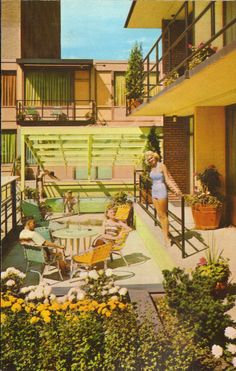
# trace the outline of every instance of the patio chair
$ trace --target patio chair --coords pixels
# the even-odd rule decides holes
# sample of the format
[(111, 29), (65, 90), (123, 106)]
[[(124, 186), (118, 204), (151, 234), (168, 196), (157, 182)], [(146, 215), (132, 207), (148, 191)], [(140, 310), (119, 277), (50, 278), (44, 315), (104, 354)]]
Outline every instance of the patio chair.
[[(29, 271), (30, 264), (41, 264), (43, 268), (43, 272), (41, 273), (38, 271), (31, 269), (30, 270), (32, 272), (39, 274), (41, 282), (45, 274), (46, 276), (45, 269), (46, 267), (51, 268), (49, 267), (54, 266), (58, 272), (61, 280), (63, 280), (62, 274), (61, 273), (61, 269), (60, 269), (58, 256), (50, 254), (50, 258), (49, 256), (48, 258), (44, 250), (43, 246), (37, 245), (20, 244), (23, 246), (25, 259), (26, 257), (27, 265), (26, 272), (28, 272)], [(47, 274), (51, 273), (49, 271)]]
[(33, 229), (45, 238), (45, 240), (52, 241), (52, 238), (50, 230), (48, 227), (35, 227), (37, 228)]
[(49, 225), (49, 221), (43, 219), (38, 205), (35, 203), (29, 202), (24, 200), (24, 201), (21, 202), (21, 207), (23, 214), (26, 218), (33, 218), (38, 226), (47, 226)]
[(89, 269), (94, 265), (100, 262), (104, 262), (104, 269), (108, 268), (107, 267), (107, 261), (110, 255), (112, 248), (112, 243), (107, 243), (96, 247), (95, 248), (91, 248), (80, 255), (76, 255), (72, 256), (71, 265), (71, 276), (70, 278), (72, 279), (77, 270), (73, 270), (73, 265), (76, 264), (81, 266), (85, 268), (85, 269)]
[(133, 208), (131, 204), (125, 204), (118, 206), (115, 216), (116, 219), (126, 223), (129, 225), (132, 225), (132, 222)]
[(129, 232), (123, 231), (121, 231), (121, 236), (115, 240), (114, 244), (112, 246), (111, 254), (111, 259), (112, 261), (112, 256), (113, 254), (120, 255), (120, 256), (124, 261), (126, 265), (126, 266), (130, 266), (129, 265), (127, 261), (122, 253), (122, 249), (123, 249), (126, 243), (127, 238), (129, 234)]

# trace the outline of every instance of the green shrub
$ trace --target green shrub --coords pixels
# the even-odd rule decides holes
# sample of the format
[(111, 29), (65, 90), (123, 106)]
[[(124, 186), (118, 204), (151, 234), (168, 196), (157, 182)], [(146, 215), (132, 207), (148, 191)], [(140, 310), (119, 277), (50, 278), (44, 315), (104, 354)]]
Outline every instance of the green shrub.
[(211, 345), (215, 342), (222, 343), (224, 328), (228, 326), (232, 323), (230, 317), (226, 312), (234, 306), (234, 301), (235, 299), (233, 295), (229, 295), (225, 298), (219, 298), (214, 294), (215, 278), (210, 276), (203, 275), (196, 268), (191, 277), (179, 268), (175, 268), (171, 271), (167, 270), (163, 271), (164, 279), (164, 287), (167, 297), (168, 304), (173, 311), (182, 320), (187, 320), (191, 325), (198, 341), (202, 338), (206, 339), (207, 343)]

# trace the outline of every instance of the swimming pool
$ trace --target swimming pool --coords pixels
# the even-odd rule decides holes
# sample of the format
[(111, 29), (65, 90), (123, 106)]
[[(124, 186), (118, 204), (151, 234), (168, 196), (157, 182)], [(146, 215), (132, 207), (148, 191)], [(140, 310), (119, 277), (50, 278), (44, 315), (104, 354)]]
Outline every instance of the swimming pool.
[[(74, 207), (74, 211), (77, 213), (103, 213), (105, 210), (110, 201), (110, 198), (106, 197), (88, 197), (86, 198), (80, 198), (79, 202)], [(63, 199), (61, 198), (49, 198), (44, 202), (51, 207), (52, 212), (58, 212), (62, 213), (64, 212), (64, 208)]]

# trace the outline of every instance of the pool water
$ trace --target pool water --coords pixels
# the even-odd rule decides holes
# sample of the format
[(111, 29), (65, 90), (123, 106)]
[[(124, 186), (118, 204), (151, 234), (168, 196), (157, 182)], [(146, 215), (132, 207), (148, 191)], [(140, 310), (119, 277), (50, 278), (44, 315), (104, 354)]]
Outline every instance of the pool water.
[[(110, 199), (105, 197), (96, 198), (94, 197), (89, 197), (85, 198), (80, 198), (79, 203), (74, 205), (74, 212), (76, 213), (80, 212), (81, 213), (102, 213), (105, 211), (106, 207), (110, 201)], [(44, 202), (51, 207), (52, 212), (64, 213), (64, 206), (63, 199), (61, 198), (49, 198)]]

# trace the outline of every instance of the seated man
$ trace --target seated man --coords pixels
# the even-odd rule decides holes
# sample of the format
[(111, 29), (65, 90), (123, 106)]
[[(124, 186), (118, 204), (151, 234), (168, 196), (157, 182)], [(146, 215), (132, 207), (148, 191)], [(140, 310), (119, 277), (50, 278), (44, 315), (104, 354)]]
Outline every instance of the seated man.
[(76, 197), (73, 197), (72, 192), (70, 189), (64, 196), (63, 198), (64, 206), (64, 212), (66, 212), (73, 213), (74, 211), (74, 206), (77, 202), (78, 201)]
[(35, 220), (33, 219), (29, 219), (26, 223), (24, 228), (21, 232), (19, 238), (21, 243), (24, 244), (38, 245), (42, 246), (45, 250), (45, 253), (48, 255), (52, 254), (57, 256), (58, 257), (60, 269), (64, 272), (68, 270), (70, 268), (69, 267), (64, 260), (63, 254), (61, 252), (59, 253), (55, 253), (49, 250), (48, 248), (64, 249), (64, 246), (61, 246), (51, 241), (46, 240), (44, 237), (34, 230), (36, 225)]

